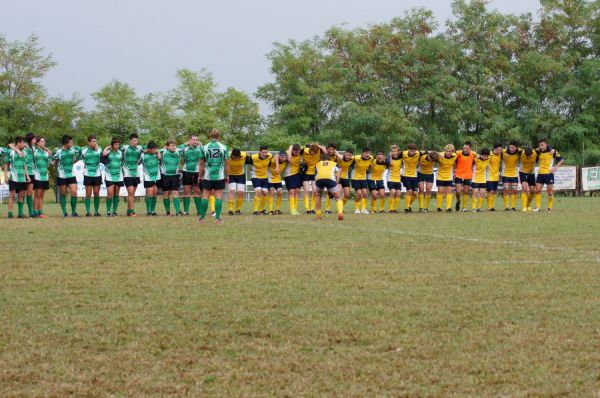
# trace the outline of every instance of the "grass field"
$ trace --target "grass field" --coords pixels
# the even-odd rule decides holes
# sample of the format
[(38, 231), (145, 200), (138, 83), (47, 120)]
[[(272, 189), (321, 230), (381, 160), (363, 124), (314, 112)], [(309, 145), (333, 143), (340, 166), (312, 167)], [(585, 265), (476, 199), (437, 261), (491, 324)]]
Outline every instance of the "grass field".
[(181, 395), (256, 396), (600, 396), (600, 200), (596, 198), (557, 199), (554, 213), (348, 215), (343, 224), (330, 217), (318, 223), (310, 217), (225, 217), (224, 225), (199, 225), (195, 217), (61, 219), (54, 204), (46, 211), (56, 216), (45, 220), (6, 220), (6, 205), (0, 206), (2, 240), (0, 284), (0, 388), (3, 396), (149, 396)]

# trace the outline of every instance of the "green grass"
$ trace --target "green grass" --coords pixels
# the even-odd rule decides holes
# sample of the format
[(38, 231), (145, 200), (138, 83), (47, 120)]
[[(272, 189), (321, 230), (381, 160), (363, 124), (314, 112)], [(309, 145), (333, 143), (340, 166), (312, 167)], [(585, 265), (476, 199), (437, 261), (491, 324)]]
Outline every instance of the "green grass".
[(48, 220), (0, 220), (2, 239), (0, 286), (0, 390), (3, 396), (146, 396), (151, 395), (286, 396), (597, 396), (600, 392), (600, 201), (596, 198), (559, 198), (554, 213), (413, 214), (357, 216), (350, 214), (342, 224), (330, 217), (319, 223), (310, 217), (226, 217), (224, 225), (199, 225), (195, 217), (60, 219), (56, 205), (47, 206)]

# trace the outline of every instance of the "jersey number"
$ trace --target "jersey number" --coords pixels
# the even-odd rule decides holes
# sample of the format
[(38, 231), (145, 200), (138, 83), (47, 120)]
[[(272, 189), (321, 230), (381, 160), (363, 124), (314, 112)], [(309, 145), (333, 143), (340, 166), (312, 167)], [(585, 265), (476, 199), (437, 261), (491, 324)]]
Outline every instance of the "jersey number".
[(218, 148), (213, 148), (208, 151), (208, 157), (211, 159), (217, 159), (221, 157), (221, 150)]

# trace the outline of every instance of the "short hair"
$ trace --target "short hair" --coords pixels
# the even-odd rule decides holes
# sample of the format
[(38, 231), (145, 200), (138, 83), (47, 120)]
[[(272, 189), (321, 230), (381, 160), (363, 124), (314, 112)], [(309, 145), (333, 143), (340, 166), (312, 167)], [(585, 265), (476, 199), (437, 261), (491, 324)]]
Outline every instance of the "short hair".
[(30, 146), (32, 142), (36, 137), (35, 134), (31, 132), (30, 132), (25, 135), (25, 140)]
[(259, 147), (259, 151), (268, 150), (268, 146), (266, 145), (262, 145)]
[(197, 139), (198, 135), (195, 133), (194, 133), (190, 135), (190, 138), (196, 137)]
[(331, 144), (330, 142), (327, 146), (327, 148), (329, 148), (337, 149), (337, 147), (336, 143), (331, 142)]
[(279, 152), (279, 156), (283, 156), (287, 157), (287, 152), (282, 150), (282, 151)]
[(503, 147), (502, 146), (502, 144), (497, 142), (497, 143), (494, 144), (494, 149), (499, 148)]
[(482, 148), (480, 152), (480, 155), (489, 156), (490, 154), (490, 150), (486, 147), (487, 148)]
[(233, 148), (231, 153), (231, 157), (236, 159), (241, 157), (241, 150), (238, 148)]
[(348, 148), (344, 151), (351, 154), (354, 154), (354, 152), (352, 148)]
[(362, 152), (364, 153), (367, 152), (371, 152), (371, 149), (368, 147), (364, 147), (366, 148), (363, 148)]
[(25, 138), (21, 136), (17, 136), (16, 138), (15, 136), (15, 144), (17, 144), (25, 141)]
[(542, 138), (538, 140), (538, 144), (543, 143), (541, 142), (546, 143), (548, 142), (546, 138)]
[(466, 141), (465, 140), (464, 145), (471, 147), (472, 146), (470, 141)]
[(292, 149), (293, 151), (297, 151), (301, 150), (301, 146), (299, 144), (295, 144), (292, 147)]
[(391, 149), (395, 149), (399, 148), (397, 144), (393, 144), (391, 147)]
[(410, 150), (415, 150), (417, 149), (417, 145), (415, 143), (412, 143), (408, 144), (407, 148)]
[(157, 148), (157, 145), (155, 141), (149, 141), (147, 145), (148, 150), (149, 149), (153, 149)]
[(323, 161), (327, 161), (331, 159), (330, 155), (326, 153), (324, 153), (321, 157), (321, 158)]
[(509, 146), (513, 146), (518, 147), (518, 143), (515, 141), (510, 141), (509, 144)]
[(89, 142), (94, 139), (98, 139), (97, 138), (96, 136), (92, 134), (93, 135), (89, 135), (87, 138), (87, 142)]
[(116, 143), (121, 143), (121, 139), (117, 137), (113, 137), (111, 141), (111, 146), (112, 146)]
[(435, 151), (429, 151), (428, 153), (430, 157), (433, 161), (437, 161), (437, 160), (439, 157), (438, 153)]
[(72, 140), (73, 140), (73, 137), (69, 135), (63, 135), (61, 141), (63, 145), (69, 144), (67, 143)]
[(309, 148), (310, 152), (313, 153), (319, 153), (320, 149), (320, 147), (316, 144), (311, 144)]
[(137, 133), (133, 133), (129, 135), (129, 139), (131, 140), (132, 139), (137, 139), (139, 138)]
[(214, 128), (210, 131), (210, 135), (209, 133), (211, 139), (220, 139), (220, 135), (221, 135), (220, 131), (217, 129)]
[(444, 147), (444, 151), (448, 151), (453, 152), (455, 151), (455, 148), (453, 144), (448, 144)]
[(38, 142), (43, 139), (45, 140), (45, 137), (43, 136), (36, 136), (36, 138), (37, 142)]
[(524, 150), (525, 155), (530, 156), (534, 153), (533, 152), (532, 148), (528, 147)]
[(166, 146), (169, 146), (173, 144), (176, 144), (175, 140), (172, 139), (168, 139), (166, 142)]
[(376, 154), (378, 155), (382, 154), (385, 155), (385, 152), (382, 150), (377, 150)]

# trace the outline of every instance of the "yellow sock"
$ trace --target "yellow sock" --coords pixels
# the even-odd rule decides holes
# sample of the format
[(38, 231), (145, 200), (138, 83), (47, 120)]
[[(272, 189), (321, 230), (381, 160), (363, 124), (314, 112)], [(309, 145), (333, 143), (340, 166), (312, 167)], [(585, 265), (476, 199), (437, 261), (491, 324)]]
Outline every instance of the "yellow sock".
[(487, 201), (487, 205), (489, 210), (490, 209), (494, 208), (495, 196), (494, 194), (488, 194)]
[(237, 211), (241, 210), (244, 200), (243, 198), (239, 198), (238, 197), (236, 205), (237, 203), (236, 211)]
[(313, 196), (311, 199), (311, 210), (314, 210), (316, 207), (316, 196)]
[(361, 202), (363, 201), (359, 200), (355, 200), (354, 202), (355, 208), (355, 210), (359, 210), (360, 212), (361, 208)]
[(348, 199), (345, 197), (340, 200), (342, 200), (344, 205), (347, 203)]
[(289, 203), (289, 208), (290, 212), (293, 212), (295, 210), (294, 203), (295, 200), (294, 197), (289, 197), (288, 201)]
[(474, 197), (472, 201), (472, 209), (475, 210), (477, 208), (478, 198), (476, 198)]
[(281, 208), (282, 197), (281, 196), (277, 196), (276, 201), (275, 211), (276, 210), (280, 210)]
[(386, 201), (385, 197), (381, 198), (380, 199), (380, 210), (383, 211), (385, 210), (385, 199)]
[(305, 192), (303, 197), (305, 210), (308, 211), (310, 210), (309, 203), (309, 199), (307, 195), (307, 192)]
[(377, 211), (377, 200), (373, 198), (371, 198), (371, 211), (373, 212)]
[(343, 200), (338, 200), (336, 201), (336, 205), (337, 213), (339, 214), (343, 214), (344, 207), (344, 203)]
[(527, 193), (523, 192), (521, 194), (521, 205), (522, 209), (526, 210), (528, 206), (528, 197)]
[(399, 196), (394, 198), (394, 206), (395, 210), (398, 210), (400, 206), (401, 198), (401, 196), (400, 198)]
[(327, 193), (326, 200), (326, 210), (329, 211), (330, 211), (331, 207), (331, 200), (328, 194)]
[(267, 203), (268, 197), (264, 195), (261, 198), (260, 205), (260, 209), (261, 211), (265, 210), (266, 205)]
[(322, 212), (320, 208), (318, 209), (316, 209), (316, 215), (319, 216), (323, 213)]
[(442, 208), (443, 204), (443, 194), (439, 193), (436, 196), (437, 208), (440, 209)]
[(535, 200), (536, 208), (538, 208), (538, 210), (541, 206), (541, 193), (537, 193), (536, 191), (535, 196)]
[(274, 211), (273, 210), (273, 197), (270, 195), (269, 194), (268, 201), (268, 207), (270, 212)]
[(468, 193), (466, 192), (462, 192), (461, 195), (462, 198), (461, 199), (463, 207), (463, 209), (466, 209), (468, 207), (469, 199), (470, 198)]
[(533, 202), (534, 195), (531, 191), (527, 196), (527, 206), (528, 208), (531, 207), (531, 206)]
[(484, 198), (482, 197), (481, 196), (478, 200), (478, 209), (481, 209), (483, 205), (484, 201)]
[(518, 197), (516, 193), (512, 193), (511, 196), (511, 208), (516, 208), (517, 198)]
[(367, 200), (366, 198), (362, 198), (361, 203), (362, 210), (366, 210), (367, 206)]
[(453, 196), (455, 196), (451, 193), (447, 194), (446, 195), (446, 209), (451, 209)]
[(216, 200), (215, 196), (210, 196), (209, 201), (210, 209), (211, 213), (214, 212), (215, 212), (215, 206)]
[(424, 203), (424, 194), (420, 193), (419, 195), (418, 193), (418, 201), (419, 209), (423, 209)]
[(428, 209), (429, 207), (430, 201), (431, 199), (431, 195), (429, 194), (425, 194), (425, 202), (424, 209)]
[(548, 198), (548, 209), (552, 209), (553, 207), (554, 197), (553, 195), (549, 195)]
[(412, 195), (410, 194), (406, 194), (405, 197), (405, 209), (406, 209), (410, 208), (412, 200)]
[(235, 202), (236, 204), (235, 198), (230, 198), (228, 202), (228, 210), (231, 211), (235, 211)]
[(255, 195), (253, 201), (253, 211), (256, 212), (258, 211), (260, 202), (260, 198), (255, 192)]
[(507, 207), (508, 209), (509, 203), (509, 194), (503, 194), (503, 200), (505, 210)]

